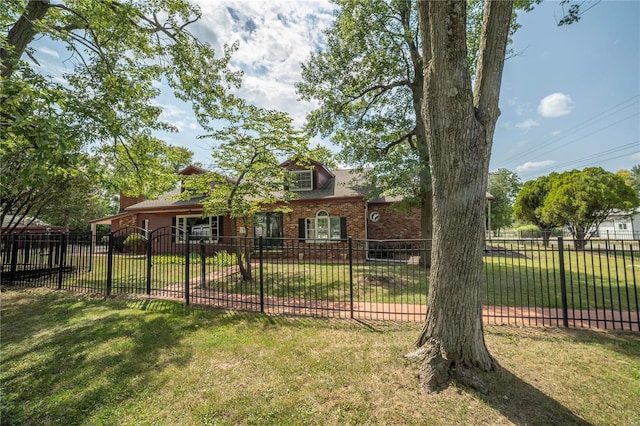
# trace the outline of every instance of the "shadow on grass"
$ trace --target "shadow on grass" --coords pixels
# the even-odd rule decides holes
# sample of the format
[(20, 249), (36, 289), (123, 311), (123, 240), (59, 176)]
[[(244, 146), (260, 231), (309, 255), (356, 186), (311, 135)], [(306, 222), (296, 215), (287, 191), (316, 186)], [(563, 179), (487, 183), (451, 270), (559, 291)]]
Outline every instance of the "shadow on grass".
[[(2, 403), (1, 410), (2, 424), (43, 424), (57, 422), (65, 424), (83, 424), (90, 421), (107, 421), (116, 417), (119, 409), (126, 405), (127, 400), (139, 394), (152, 392), (164, 385), (160, 373), (166, 367), (187, 365), (192, 358), (189, 348), (178, 344), (184, 337), (195, 331), (186, 311), (184, 316), (175, 314), (182, 309), (179, 304), (170, 302), (150, 303), (160, 306), (153, 315), (142, 314), (128, 301), (113, 301), (106, 306), (101, 298), (39, 290), (14, 291), (2, 307), (2, 354), (1, 359)], [(101, 419), (90, 417), (99, 408)], [(150, 305), (141, 300), (139, 310)], [(164, 316), (163, 311), (172, 312)]]
[(140, 395), (160, 395), (168, 379), (166, 371), (190, 365), (193, 359), (193, 347), (187, 342), (191, 334), (204, 329), (232, 325), (243, 328), (269, 328), (287, 325), (303, 328), (314, 327), (341, 326), (330, 321), (320, 323), (307, 318), (293, 319), (265, 316), (258, 314), (219, 310), (214, 312), (189, 308), (179, 302), (161, 300), (109, 298), (40, 289), (20, 289), (3, 293), (0, 355), (1, 411), (2, 425), (49, 424), (58, 422), (64, 424), (107, 423), (131, 409), (131, 401), (140, 401)]
[[(590, 423), (579, 417), (572, 411), (550, 396), (536, 388), (536, 379), (525, 381), (504, 367), (499, 365), (497, 371), (486, 373), (479, 373), (480, 378), (485, 382), (489, 391), (487, 395), (477, 394), (479, 398), (499, 411), (508, 419), (515, 424), (541, 425), (554, 424), (566, 425), (571, 424), (586, 425)], [(572, 341), (584, 346), (601, 347), (619, 354), (630, 359), (640, 359), (640, 335), (631, 332), (577, 329), (547, 328), (549, 329), (539, 329), (526, 335), (527, 340), (541, 341), (548, 345), (553, 345), (557, 342), (565, 345)], [(490, 333), (508, 340), (513, 334), (513, 330), (508, 328), (492, 327)], [(549, 381), (542, 377), (540, 381)]]
[(582, 419), (551, 397), (530, 384), (524, 381), (503, 367), (498, 367), (497, 372), (483, 373), (479, 376), (486, 382), (489, 391), (487, 395), (477, 394), (478, 397), (497, 410), (507, 419), (511, 422), (518, 425), (589, 425), (590, 423)]

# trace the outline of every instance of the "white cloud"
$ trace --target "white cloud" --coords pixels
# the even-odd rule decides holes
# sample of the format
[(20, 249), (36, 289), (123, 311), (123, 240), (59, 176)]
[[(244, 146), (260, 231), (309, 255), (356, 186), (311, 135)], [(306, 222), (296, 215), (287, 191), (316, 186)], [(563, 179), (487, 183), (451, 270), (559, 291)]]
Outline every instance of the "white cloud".
[(518, 128), (523, 129), (527, 131), (536, 126), (539, 126), (540, 123), (532, 119), (528, 119), (523, 121), (516, 124), (515, 127)]
[(324, 43), (323, 29), (328, 28), (333, 22), (333, 6), (328, 0), (316, 1), (271, 0), (266, 2), (239, 0), (219, 0), (215, 2), (204, 0), (197, 0), (203, 12), (203, 18), (195, 32), (202, 40), (210, 43), (217, 52), (222, 52), (224, 45), (239, 41), (239, 47), (232, 57), (232, 67), (244, 70), (243, 84), (238, 94), (258, 106), (287, 112), (293, 117), (296, 124), (301, 125), (307, 113), (315, 105), (299, 101), (293, 84), (301, 80), (301, 64)]
[(527, 162), (523, 164), (516, 167), (516, 172), (529, 172), (553, 165), (557, 161), (553, 160), (544, 160), (546, 161), (531, 162)]
[(60, 56), (58, 52), (52, 49), (45, 46), (41, 46), (43, 47), (39, 47), (38, 50), (39, 52), (56, 58), (59, 58)]
[(544, 117), (558, 117), (566, 115), (570, 113), (574, 106), (573, 102), (570, 96), (559, 92), (547, 96), (541, 100), (538, 109), (538, 113)]

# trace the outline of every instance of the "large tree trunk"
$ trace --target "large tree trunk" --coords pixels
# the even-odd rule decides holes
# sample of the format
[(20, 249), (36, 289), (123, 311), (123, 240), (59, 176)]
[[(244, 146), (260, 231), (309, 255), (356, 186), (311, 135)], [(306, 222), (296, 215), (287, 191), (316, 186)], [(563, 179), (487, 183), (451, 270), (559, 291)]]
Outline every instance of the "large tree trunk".
[[(432, 260), (431, 257), (433, 233), (433, 194), (431, 188), (431, 183), (429, 183), (428, 192), (422, 195), (421, 202), (421, 237), (425, 242), (424, 250), (420, 260), (420, 265), (430, 269)], [(426, 189), (424, 185), (422, 189)]]
[(50, 6), (48, 0), (30, 0), (25, 11), (9, 31), (7, 35), (7, 48), (0, 49), (0, 74), (4, 77), (10, 77), (14, 70), (16, 64), (24, 52), (29, 43), (32, 41), (37, 32), (35, 24), (45, 16)]
[(419, 1), (419, 17), (422, 31), (425, 66), (425, 99), (423, 113), (430, 153), (433, 189), (433, 245), (427, 316), (423, 330), (417, 342), (418, 350), (412, 354), (423, 361), (419, 374), (421, 384), (426, 391), (437, 391), (447, 387), (452, 377), (479, 390), (486, 390), (473, 374), (473, 368), (488, 371), (496, 366), (486, 347), (483, 334), (481, 289), (485, 215), (484, 211), (489, 161), (494, 128), (499, 114), (498, 103), (500, 84), (512, 7), (510, 1), (486, 1), (478, 72), (473, 90), (467, 62), (466, 41), (466, 4), (461, 1)]

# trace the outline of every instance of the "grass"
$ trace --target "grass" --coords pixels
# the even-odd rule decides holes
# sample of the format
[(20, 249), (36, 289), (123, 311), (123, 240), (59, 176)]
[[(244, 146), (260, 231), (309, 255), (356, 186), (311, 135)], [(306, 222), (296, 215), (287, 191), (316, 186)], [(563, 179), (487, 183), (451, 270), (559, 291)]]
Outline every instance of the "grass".
[(640, 423), (640, 335), (629, 333), (535, 328), (485, 327), (487, 346), (503, 368), (484, 377), (490, 388), (488, 396), (454, 386), (438, 394), (426, 395), (419, 390), (416, 378), (417, 365), (405, 361), (402, 355), (410, 351), (422, 325), (274, 317), (221, 311), (189, 309), (175, 302), (94, 297), (41, 289), (3, 291), (1, 342), (2, 425), (43, 425), (58, 424), (121, 425), (294, 424), (592, 424), (596, 425)]
[[(564, 252), (565, 278), (569, 308), (586, 309), (603, 308), (634, 311), (640, 308), (638, 304), (640, 296), (640, 253), (637, 248), (628, 247), (626, 252), (615, 251), (603, 248), (576, 251), (569, 248)], [(514, 245), (497, 246), (518, 256), (505, 256), (485, 257), (485, 284), (483, 288), (484, 303), (492, 305), (557, 307), (561, 306), (560, 266), (557, 249), (551, 250), (538, 245)]]
[[(147, 285), (147, 255), (116, 254), (113, 258), (112, 269), (112, 290), (117, 293), (145, 293)], [(88, 288), (97, 292), (106, 290), (106, 279), (108, 267), (106, 255), (95, 255), (90, 270), (86, 264), (86, 259), (79, 256), (77, 260), (72, 259), (71, 264), (78, 266), (85, 271), (66, 276), (63, 287), (68, 289), (79, 288)], [(185, 256), (179, 255), (153, 255), (151, 259), (151, 280), (153, 289), (162, 289), (184, 283), (186, 275), (185, 266)], [(221, 251), (218, 255), (205, 257), (206, 273), (235, 264), (235, 256)], [(189, 279), (199, 278), (202, 272), (200, 256), (192, 253), (189, 259)]]

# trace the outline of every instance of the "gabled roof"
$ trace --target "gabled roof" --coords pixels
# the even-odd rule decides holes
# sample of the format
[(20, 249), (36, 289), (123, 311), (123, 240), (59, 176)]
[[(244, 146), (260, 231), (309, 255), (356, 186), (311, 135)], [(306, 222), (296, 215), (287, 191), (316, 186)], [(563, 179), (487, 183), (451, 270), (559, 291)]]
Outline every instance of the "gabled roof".
[(179, 188), (164, 193), (156, 199), (150, 200), (146, 200), (128, 207), (125, 211), (129, 212), (153, 209), (175, 209), (189, 207), (199, 206), (199, 201), (203, 198), (193, 198), (189, 200), (183, 200), (177, 199), (181, 192)]
[[(319, 162), (309, 159), (309, 163), (315, 169), (321, 169), (323, 174), (329, 178), (318, 188), (307, 191), (295, 191), (298, 197), (291, 200), (292, 202), (301, 201), (320, 200), (343, 199), (347, 198), (362, 199), (369, 197), (371, 193), (371, 186), (365, 182), (365, 178), (362, 172), (352, 169), (330, 170)], [(182, 191), (178, 188), (163, 194), (156, 199), (143, 201), (128, 207), (119, 215), (109, 217), (114, 218), (136, 212), (149, 211), (178, 210), (192, 208), (199, 208), (202, 198), (193, 198), (189, 200), (183, 200), (177, 199)], [(402, 196), (382, 196), (368, 201), (372, 202), (385, 203), (402, 201)], [(179, 173), (185, 175), (206, 173), (208, 171), (196, 166), (188, 166)], [(279, 165), (291, 170), (304, 170), (305, 166), (299, 166), (292, 160), (287, 160)], [(487, 200), (493, 200), (493, 195), (486, 193)], [(109, 218), (102, 218), (90, 222), (104, 221)]]
[(44, 230), (48, 229), (55, 230), (62, 230), (67, 228), (63, 226), (58, 226), (52, 225), (39, 219), (28, 216), (21, 217), (16, 224), (16, 216), (7, 214), (3, 219), (2, 223), (0, 226), (0, 228), (4, 230), (8, 228), (19, 230), (26, 229), (26, 230), (33, 229), (39, 229)]
[[(306, 159), (302, 161), (308, 162), (314, 168), (321, 169), (330, 176), (333, 176), (333, 172), (323, 164), (310, 158), (306, 158)], [(290, 159), (281, 163), (279, 166), (288, 169), (292, 170), (299, 169), (301, 170), (307, 168), (303, 165), (298, 165), (294, 159)]]
[(178, 172), (178, 174), (183, 175), (201, 174), (204, 173), (208, 172), (207, 170), (195, 165), (190, 165)]

